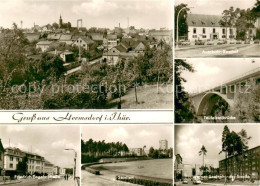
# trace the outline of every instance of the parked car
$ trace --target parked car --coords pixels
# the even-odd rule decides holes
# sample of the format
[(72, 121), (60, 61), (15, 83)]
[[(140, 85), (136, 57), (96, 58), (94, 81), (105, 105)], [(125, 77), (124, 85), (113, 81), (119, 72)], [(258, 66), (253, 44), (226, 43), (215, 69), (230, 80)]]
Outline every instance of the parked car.
[(244, 44), (250, 44), (250, 40), (246, 39), (248, 40), (245, 40)]
[(231, 44), (235, 44), (236, 43), (235, 40), (231, 40), (230, 43)]
[(209, 40), (209, 41), (206, 42), (206, 45), (214, 45), (214, 42)]
[(190, 45), (191, 44), (190, 41), (186, 40), (188, 41), (184, 41), (180, 42), (180, 45), (185, 45), (183, 46), (187, 45)]
[(202, 40), (196, 40), (195, 43), (195, 45), (205, 45), (206, 41)]
[(260, 42), (259, 40), (254, 40), (254, 44), (259, 44)]
[(217, 43), (218, 45), (227, 44), (227, 41), (225, 40), (219, 40)]
[(188, 179), (185, 179), (181, 182), (184, 184), (188, 184), (189, 180), (188, 182)]
[(242, 41), (241, 40), (237, 40), (236, 43), (237, 44), (242, 44)]

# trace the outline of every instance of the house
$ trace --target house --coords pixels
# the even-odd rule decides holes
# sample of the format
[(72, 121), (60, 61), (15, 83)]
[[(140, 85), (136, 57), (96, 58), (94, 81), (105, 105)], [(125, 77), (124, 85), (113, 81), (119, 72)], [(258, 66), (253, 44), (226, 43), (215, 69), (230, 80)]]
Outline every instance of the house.
[(59, 42), (63, 42), (67, 44), (67, 45), (71, 45), (73, 43), (72, 39), (72, 35), (70, 34), (62, 34), (60, 38), (59, 37)]
[(53, 171), (53, 175), (60, 175), (60, 167), (56, 166), (54, 166)]
[(61, 35), (62, 34), (58, 34), (54, 33), (56, 34), (48, 34), (47, 39), (48, 40), (54, 41), (58, 41), (60, 39)]
[(5, 149), (4, 157), (5, 163), (4, 167), (6, 171), (6, 175), (12, 175), (17, 174), (17, 164), (23, 160), (23, 158), (27, 157), (27, 159), (28, 173), (32, 175), (33, 174), (36, 172), (40, 173), (44, 173), (44, 166), (45, 162), (44, 157), (41, 156), (35, 153), (34, 153), (23, 151), (18, 148), (9, 147)]
[(229, 39), (236, 38), (236, 28), (232, 27), (224, 27), (219, 23), (223, 16), (219, 15), (211, 15), (193, 14), (189, 14), (187, 15), (188, 35), (188, 40), (192, 41), (199, 40), (210, 40)]
[(50, 47), (53, 42), (51, 41), (41, 41), (36, 44), (36, 49), (40, 48), (42, 52), (46, 52)]
[(118, 42), (117, 37), (116, 35), (108, 34), (106, 38), (104, 38), (103, 43), (103, 45), (109, 49), (111, 49), (113, 47), (117, 46), (117, 40)]
[(171, 45), (173, 40), (173, 38), (172, 31), (170, 30), (152, 30), (150, 31), (149, 31), (148, 35), (158, 41), (163, 41), (168, 44)]
[(53, 164), (47, 160), (45, 158), (45, 162), (44, 173), (48, 174), (48, 176), (53, 175), (54, 164)]
[(38, 41), (40, 38), (40, 34), (38, 33), (28, 33), (24, 34), (25, 38), (27, 38), (29, 42), (31, 42)]
[(66, 169), (64, 168), (60, 168), (60, 175), (65, 175), (66, 173)]
[(74, 61), (74, 56), (73, 52), (65, 51), (61, 53), (60, 56), (65, 63), (72, 62)]
[(92, 40), (98, 42), (103, 42), (103, 38), (104, 40), (103, 34), (95, 33), (91, 33), (88, 35), (90, 35)]
[(142, 148), (129, 148), (129, 153), (130, 155), (143, 156), (144, 155), (143, 150)]
[(94, 43), (90, 38), (86, 37), (82, 36), (84, 37), (80, 37), (75, 40), (72, 45), (74, 46), (78, 46), (79, 48), (79, 46), (85, 49), (86, 50), (88, 50), (89, 46), (89, 45)]
[(1, 138), (0, 140), (0, 176), (3, 175), (4, 163), (4, 154), (5, 150), (2, 143)]

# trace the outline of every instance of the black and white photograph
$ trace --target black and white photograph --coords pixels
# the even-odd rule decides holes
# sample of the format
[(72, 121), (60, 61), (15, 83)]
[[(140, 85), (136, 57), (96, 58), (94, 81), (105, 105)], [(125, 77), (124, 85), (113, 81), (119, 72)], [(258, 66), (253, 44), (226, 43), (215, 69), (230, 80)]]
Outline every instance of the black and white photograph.
[(0, 185), (23, 186), (34, 186), (38, 185), (59, 186), (63, 185), (66, 186), (80, 186), (80, 126), (60, 126), (56, 125), (32, 126), (2, 125), (0, 127)]
[(206, 59), (188, 59), (184, 60), (180, 59), (175, 59), (175, 110), (175, 123), (259, 123), (260, 119), (260, 112), (259, 108), (260, 102), (260, 59), (212, 59)]
[(25, 109), (29, 110), (34, 109), (173, 109), (173, 76), (173, 2), (169, 0), (145, 0), (141, 1), (133, 0), (90, 0), (86, 1), (80, 0), (0, 0), (0, 109)]
[(148, 185), (173, 186), (173, 125), (120, 125), (90, 125), (82, 126), (81, 157), (82, 164), (81, 181), (82, 186), (93, 186), (116, 185), (120, 186), (135, 185)]
[(175, 0), (175, 57), (180, 58), (243, 58), (260, 57), (260, 0)]
[(185, 185), (192, 185), (196, 184), (217, 186), (221, 185), (252, 186), (260, 185), (260, 139), (259, 135), (260, 129), (260, 125), (243, 125), (239, 124), (235, 125), (231, 124), (229, 125), (182, 125), (175, 125), (175, 143), (174, 147), (175, 151), (174, 170), (174, 178), (176, 186)]

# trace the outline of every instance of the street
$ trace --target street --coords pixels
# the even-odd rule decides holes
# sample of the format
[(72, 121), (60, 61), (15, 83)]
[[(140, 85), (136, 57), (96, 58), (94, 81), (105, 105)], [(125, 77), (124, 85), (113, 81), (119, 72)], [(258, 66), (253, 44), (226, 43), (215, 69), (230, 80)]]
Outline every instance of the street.
[(7, 185), (14, 186), (42, 186), (40, 185), (45, 186), (66, 186), (64, 185), (69, 186), (76, 186), (76, 183), (72, 178), (68, 180), (61, 179), (53, 180), (45, 180), (29, 179), (25, 179), (21, 180), (21, 182), (19, 183), (9, 184)]
[(177, 49), (175, 49), (175, 56), (178, 58), (182, 58), (203, 57), (260, 57), (260, 45), (258, 44), (224, 44), (222, 45), (206, 45), (186, 46), (181, 46)]
[(134, 185), (136, 186), (136, 184), (127, 183), (114, 180), (114, 175), (107, 175), (110, 174), (106, 171), (102, 171), (102, 172), (106, 172), (106, 176), (104, 175), (95, 175), (90, 173), (86, 171), (82, 171), (81, 174), (82, 178), (81, 182), (81, 186), (112, 186), (110, 185), (117, 186), (127, 186)]

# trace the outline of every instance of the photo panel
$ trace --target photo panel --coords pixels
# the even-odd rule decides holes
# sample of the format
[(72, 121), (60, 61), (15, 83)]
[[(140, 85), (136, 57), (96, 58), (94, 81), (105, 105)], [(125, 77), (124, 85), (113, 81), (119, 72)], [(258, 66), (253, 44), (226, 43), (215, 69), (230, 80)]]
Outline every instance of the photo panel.
[(82, 171), (81, 175), (82, 181), (81, 180), (82, 186), (114, 185), (150, 185), (162, 185), (169, 186), (173, 185), (173, 125), (155, 125), (151, 126), (147, 125), (82, 125), (81, 128), (82, 133), (81, 150)]
[(218, 59), (201, 59), (175, 59), (175, 119), (175, 123), (259, 123), (260, 119), (260, 112), (259, 110), (260, 100), (259, 96), (260, 92), (260, 59)]
[(0, 125), (0, 183), (3, 184), (22, 186), (31, 185), (44, 185), (55, 186), (62, 185), (71, 186), (80, 185), (80, 172), (81, 174), (80, 165), (80, 126), (76, 125), (18, 125)]
[(260, 125), (256, 124), (235, 124), (237, 125), (230, 124), (228, 125), (175, 125), (175, 142), (174, 147), (175, 151), (174, 174), (174, 183), (176, 186), (183, 185), (206, 184), (211, 185), (259, 185), (259, 173), (260, 139), (259, 135), (260, 129)]
[[(97, 0), (92, 1), (72, 0), (46, 0), (27, 1), (29, 0), (9, 1), (0, 1), (1, 22), (0, 29), (1, 66), (0, 71), (0, 110), (30, 110), (35, 109), (39, 110), (58, 109), (173, 109), (173, 93), (172, 85), (173, 81), (173, 47), (172, 2), (167, 0), (162, 2), (158, 0), (135, 1), (129, 0), (124, 1), (114, 0), (109, 1)], [(40, 7), (37, 12), (33, 11), (36, 7)]]
[(175, 0), (175, 57), (178, 58), (250, 58), (260, 58), (260, 16), (259, 1), (257, 0), (198, 0)]

